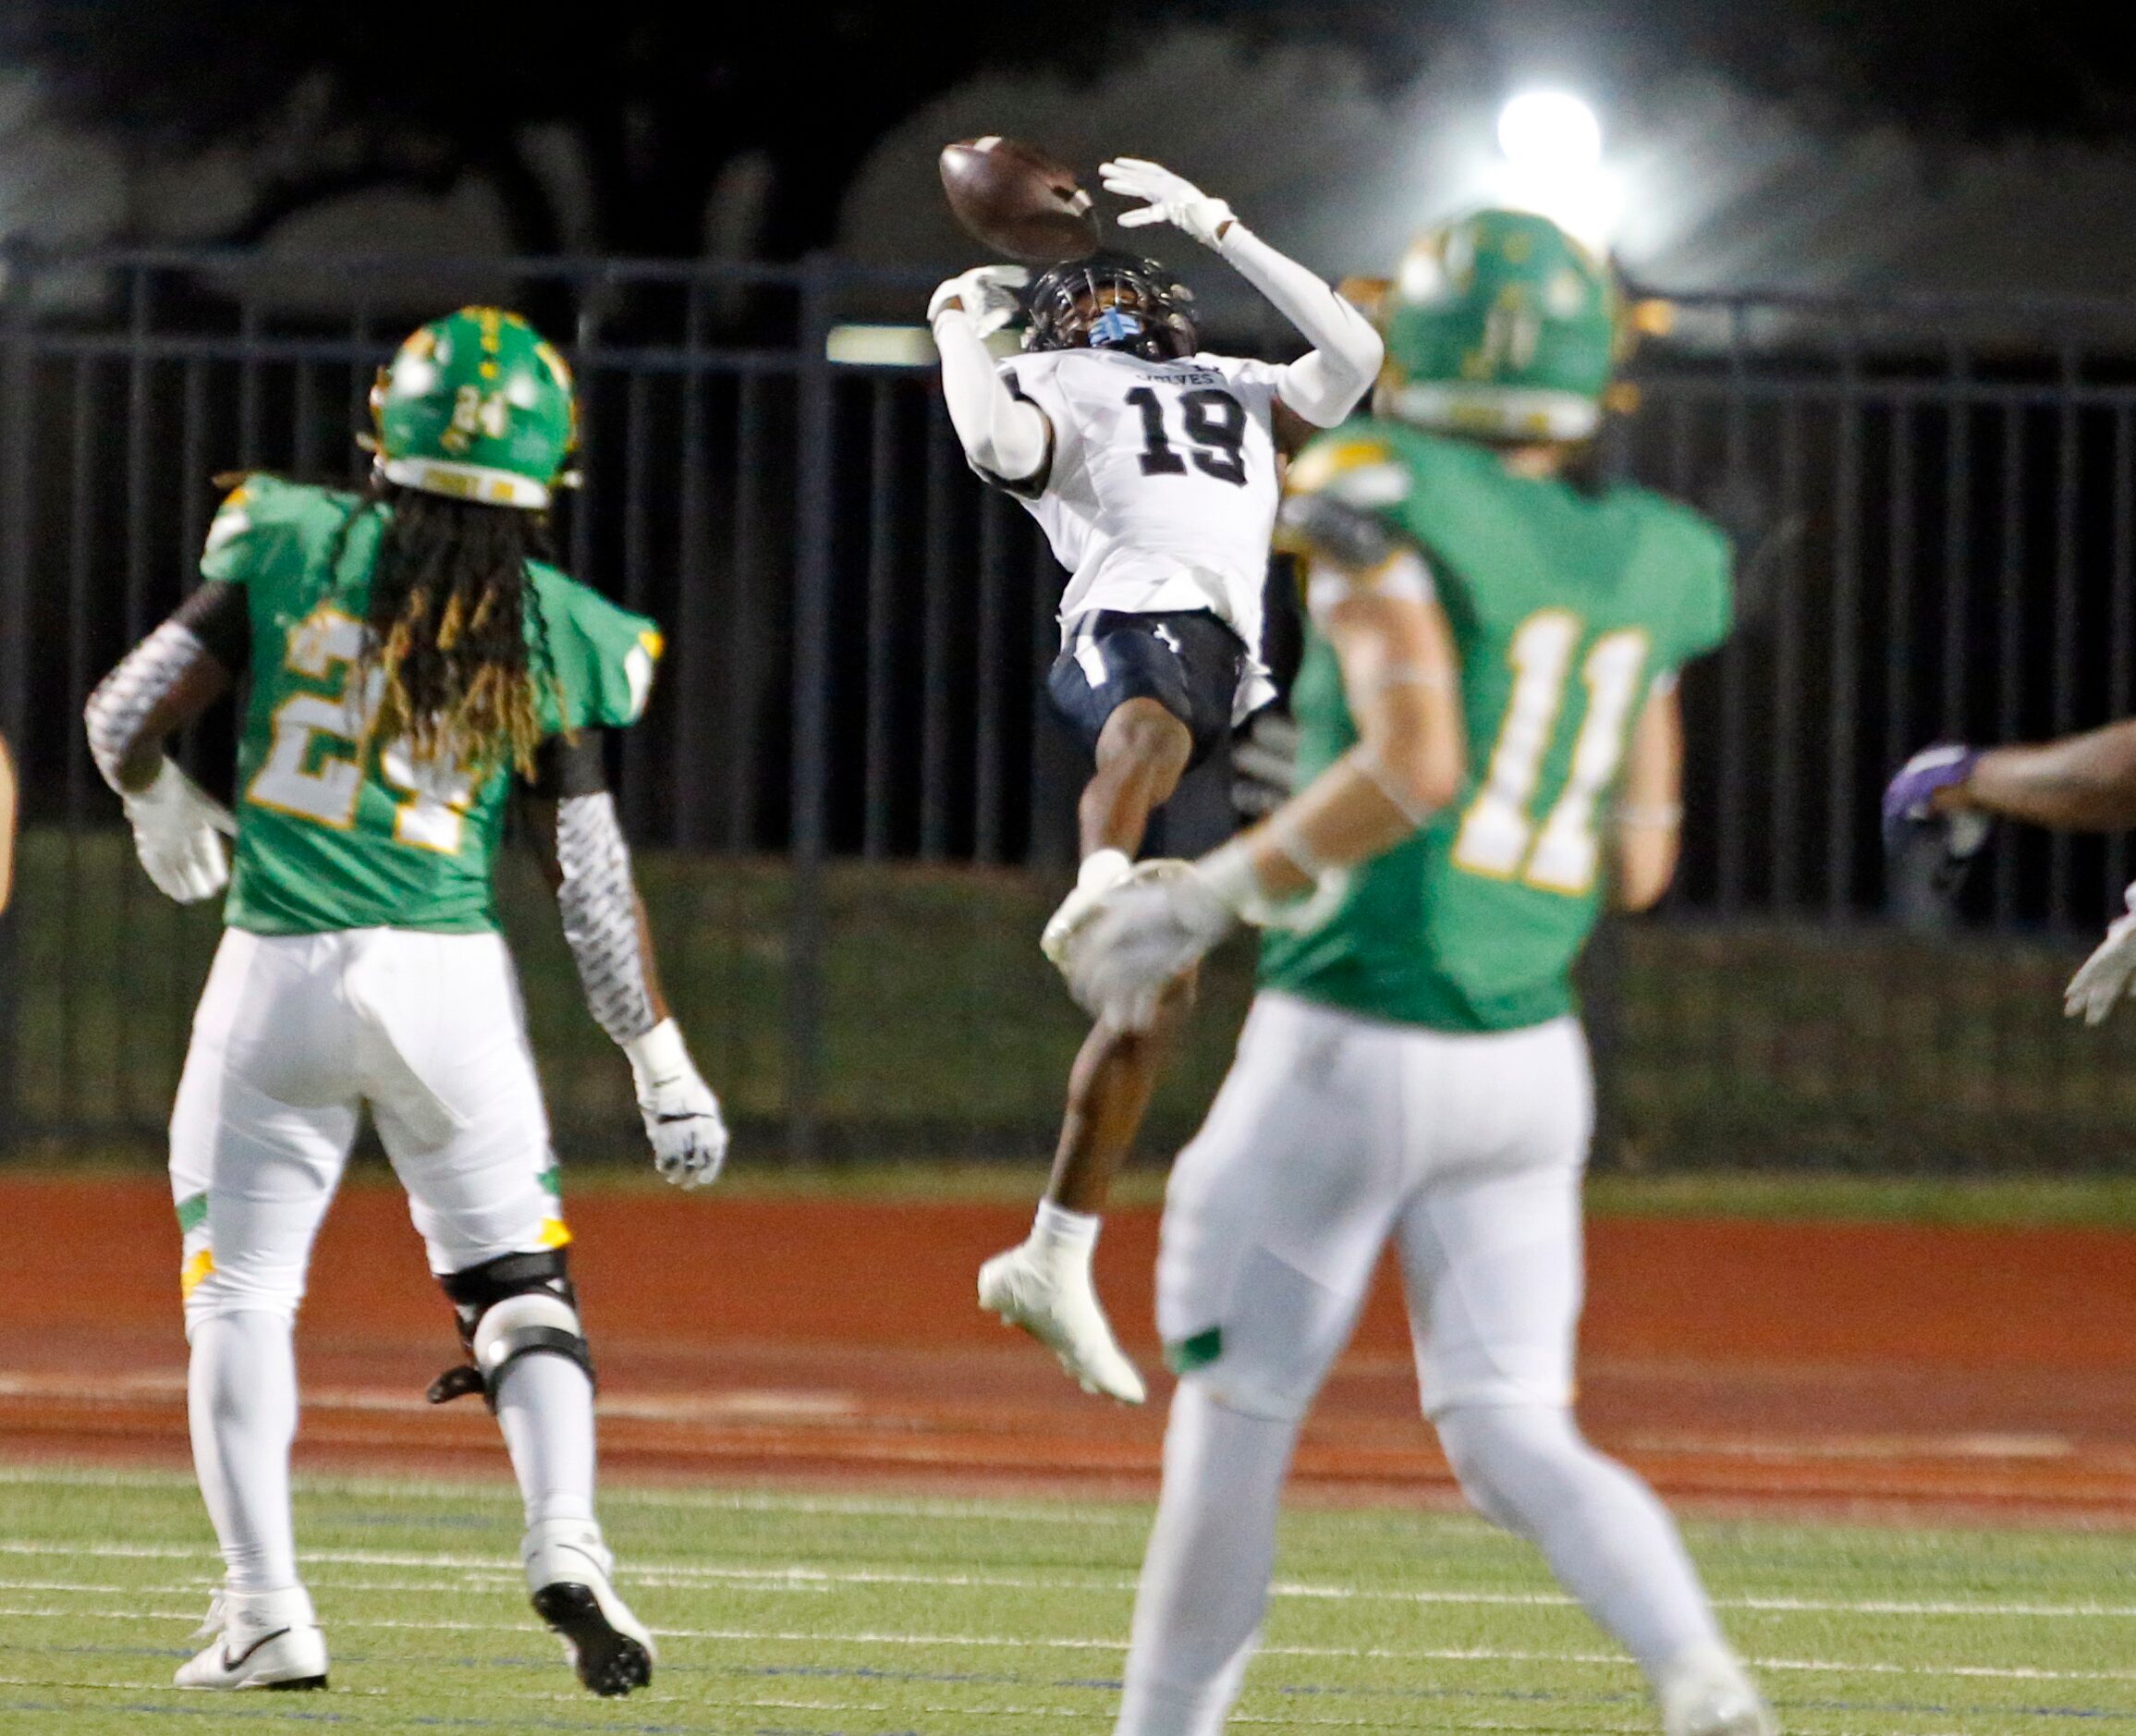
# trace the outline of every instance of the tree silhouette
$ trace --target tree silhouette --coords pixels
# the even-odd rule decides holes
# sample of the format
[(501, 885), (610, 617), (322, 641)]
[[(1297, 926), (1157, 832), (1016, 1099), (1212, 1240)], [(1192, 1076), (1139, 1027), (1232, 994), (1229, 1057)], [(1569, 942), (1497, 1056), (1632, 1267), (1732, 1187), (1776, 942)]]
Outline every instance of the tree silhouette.
[[(594, 250), (623, 254), (695, 255), (709, 196), (731, 164), (754, 156), (769, 170), (759, 253), (788, 258), (830, 240), (842, 192), (876, 140), (919, 106), (985, 67), (1032, 67), (1087, 77), (1177, 21), (1221, 21), (1251, 43), (1318, 36), (1355, 43), (1382, 81), (1398, 81), (1437, 46), (1458, 40), (1510, 76), (1553, 67), (1629, 86), (1656, 70), (1702, 64), (1757, 90), (1816, 104), (1842, 120), (1891, 119), (1953, 137), (2109, 134), (2136, 127), (2136, 60), (2121, 52), (2118, 13), (2070, 0), (1774, 0), (1757, 8), (1722, 0), (1086, 0), (1060, 8), (793, 0), (763, 8), (616, 0), (598, 8), (534, 0), (510, 10), (454, 5), (423, 11), (256, 0), (10, 0), (0, 11), (0, 59), (33, 72), (60, 116), (151, 154), (238, 149), (255, 165), (257, 197), (224, 239), (254, 241), (285, 218), (336, 195), (396, 185), (440, 194), (471, 173), (487, 182), (520, 251), (555, 251), (579, 207)], [(560, 187), (543, 139), (568, 138), (584, 191)], [(1218, 101), (1219, 92), (1184, 92), (1182, 102)]]
[[(0, 58), (33, 71), (60, 118), (167, 156), (235, 147), (256, 165), (256, 199), (225, 240), (255, 241), (286, 218), (335, 196), (396, 185), (438, 195), (471, 173), (488, 183), (517, 250), (555, 251), (580, 205), (596, 251), (683, 256), (700, 252), (706, 202), (728, 165), (754, 154), (770, 169), (759, 251), (790, 258), (831, 238), (840, 195), (871, 147), (890, 126), (983, 67), (1032, 67), (1087, 76), (1163, 22), (1227, 11), (1206, 0), (1086, 0), (1056, 17), (1007, 7), (929, 7), (798, 0), (760, 9), (620, 0), (595, 8), (541, 0), (511, 9), (451, 6), (421, 10), (240, 0), (12, 0), (0, 13)], [(583, 193), (558, 187), (542, 132), (571, 141)], [(1276, 34), (1324, 32), (1349, 22), (1285, 26), (1272, 8), (1267, 18)]]

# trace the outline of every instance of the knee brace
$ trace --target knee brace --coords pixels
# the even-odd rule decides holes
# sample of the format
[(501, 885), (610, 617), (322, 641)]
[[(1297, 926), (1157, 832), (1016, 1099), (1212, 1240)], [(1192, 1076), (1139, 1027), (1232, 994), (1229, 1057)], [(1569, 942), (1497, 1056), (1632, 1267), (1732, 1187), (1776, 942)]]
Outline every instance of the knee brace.
[(564, 1249), (507, 1254), (444, 1277), (440, 1282), (455, 1307), (458, 1333), (470, 1361), (445, 1372), (433, 1382), (425, 1395), (431, 1403), (442, 1403), (480, 1391), (494, 1411), (498, 1384), (508, 1366), (522, 1356), (536, 1353), (558, 1354), (577, 1363), (592, 1381), (596, 1379), (589, 1346), (583, 1335)]

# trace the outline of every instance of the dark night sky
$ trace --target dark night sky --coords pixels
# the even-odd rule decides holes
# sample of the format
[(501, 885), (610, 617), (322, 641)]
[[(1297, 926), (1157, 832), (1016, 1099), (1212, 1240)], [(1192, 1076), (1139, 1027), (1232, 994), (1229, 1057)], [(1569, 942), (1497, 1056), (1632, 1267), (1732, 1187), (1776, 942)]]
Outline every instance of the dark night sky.
[[(681, 205), (653, 247), (747, 253), (766, 248), (767, 189), (787, 186), (812, 149), (826, 89), (890, 87), (854, 173), (816, 193), (819, 230), (873, 261), (952, 264), (970, 257), (935, 191), (932, 157), (945, 139), (994, 129), (1031, 134), (1086, 168), (1117, 150), (1159, 156), (1229, 198), (1270, 236), (1327, 271), (1380, 268), (1416, 227), (1491, 195), (1491, 116), (1506, 92), (1539, 80), (1581, 91), (1602, 110), (1623, 214), (1613, 238), (1634, 275), (1663, 287), (1888, 286), (2122, 292), (2136, 275), (2136, 56), (2111, 54), (2094, 8), (1956, 0), (1929, 11), (1912, 0), (1842, 7), (1826, 0), (1779, 0), (1755, 11), (1710, 0), (1599, 0), (1581, 7), (1475, 0), (1402, 6), (1330, 0), (1309, 14), (1264, 0), (1088, 7), (1069, 38), (1045, 20), (970, 22), (996, 35), (970, 55), (987, 70), (936, 76), (947, 39), (913, 33), (908, 7), (796, 6), (825, 49), (730, 75), (787, 79), (757, 104), (756, 129), (664, 142), (657, 104), (721, 88), (717, 56), (741, 53), (716, 31), (670, 42), (666, 7), (616, 0), (621, 55), (585, 58), (583, 86), (616, 85), (612, 115), (656, 177), (693, 153), (727, 152), (702, 176), (666, 175)], [(67, 30), (84, 10), (68, 0), (20, 0), (0, 26), (0, 54), (43, 71), (0, 73), (0, 228), (55, 243), (226, 237), (258, 226), (275, 245), (466, 253), (510, 247), (507, 205), (474, 158), (502, 138), (523, 184), (546, 201), (553, 245), (600, 251), (606, 244), (587, 127), (572, 116), (575, 29), (546, 31), (534, 6), (519, 73), (483, 85), (487, 129), (451, 137), (379, 119), (380, 80), (397, 66), (361, 22), (320, 18), (311, 39), (270, 0), (224, 0), (200, 17), (262, 11), (292, 60), (293, 94), (216, 133), (171, 94), (168, 62), (122, 53), (123, 31)], [(263, 195), (372, 152), (395, 173), (391, 189), (326, 197), (275, 223), (259, 223)], [(137, 12), (153, 50), (184, 64), (191, 0), (104, 0), (97, 18)], [(165, 118), (152, 148), (122, 96), (145, 77)], [(880, 60), (879, 80), (838, 64), (839, 18), (857, 18), (849, 61)]]

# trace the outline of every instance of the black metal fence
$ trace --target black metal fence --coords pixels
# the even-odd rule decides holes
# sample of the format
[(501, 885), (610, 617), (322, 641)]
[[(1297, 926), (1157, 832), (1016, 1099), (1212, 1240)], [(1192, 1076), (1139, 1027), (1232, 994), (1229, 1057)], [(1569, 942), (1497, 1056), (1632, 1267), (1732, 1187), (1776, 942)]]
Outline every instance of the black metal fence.
[[(465, 299), (513, 301), (569, 344), (584, 397), (583, 485), (557, 515), (566, 564), (670, 630), (654, 707), (622, 747), (621, 786), (679, 1009), (755, 1145), (799, 1153), (1041, 1149), (1079, 1029), (1031, 941), (1070, 866), (1076, 759), (1042, 703), (1058, 576), (1020, 510), (969, 477), (925, 368), (838, 362), (840, 327), (917, 321), (927, 282), (815, 259), (795, 268), (554, 260), (453, 266), (140, 251), (75, 260), (9, 259), (0, 332), (0, 724), (21, 749), (29, 808), (19, 913), (0, 928), (0, 1111), (18, 1143), (140, 1137), (165, 1113), (214, 919), (164, 905), (135, 872), (77, 723), (88, 685), (189, 587), (219, 471), (266, 467), (313, 480), (352, 479), (372, 372), (415, 321)], [(1927, 941), (1882, 927), (1874, 795), (1892, 762), (1938, 734), (2004, 740), (2125, 714), (2136, 681), (2136, 306), (1702, 300), (1637, 361), (1643, 406), (1609, 431), (1609, 463), (1722, 518), (1744, 555), (1738, 634), (1689, 679), (1690, 848), (1671, 914), (1603, 946), (1590, 993), (1615, 1114), (1605, 1160), (2108, 1165), (2136, 1158), (2119, 1098), (2123, 1038), (2060, 1030), (2052, 985), (2130, 875), (2125, 841), (2001, 838), (1957, 933)], [(629, 1133), (623, 1070), (584, 1018), (538, 892), (515, 874), (506, 894), (559, 1127), (573, 1140)], [(1153, 1144), (1190, 1125), (1223, 1062), (1245, 969), (1234, 959), (1158, 1109)], [(228, 785), (227, 727), (206, 727), (184, 752), (211, 789)], [(1284, 339), (1243, 309), (1227, 340), (1260, 348)]]

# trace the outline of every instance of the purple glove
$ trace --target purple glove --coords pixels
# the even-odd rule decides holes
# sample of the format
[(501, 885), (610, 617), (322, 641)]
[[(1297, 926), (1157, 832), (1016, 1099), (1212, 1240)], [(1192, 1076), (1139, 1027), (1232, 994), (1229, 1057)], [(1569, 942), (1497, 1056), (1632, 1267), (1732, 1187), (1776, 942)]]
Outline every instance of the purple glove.
[(1953, 858), (1962, 859), (1975, 853), (1986, 838), (1987, 823), (1978, 814), (1947, 814), (1936, 813), (1932, 801), (1940, 790), (1966, 783), (1980, 757), (1980, 751), (1962, 744), (1944, 743), (1926, 748), (1910, 758), (1887, 785), (1882, 800), (1883, 830), (1887, 851), (1898, 852), (1925, 828), (1941, 834), (1944, 847)]
[(1904, 925), (1928, 931), (1947, 927), (1971, 862), (1985, 844), (1993, 825), (1989, 815), (1972, 810), (1937, 813), (1933, 804), (1936, 792), (1965, 784), (1980, 757), (1980, 752), (1961, 744), (1938, 744), (1915, 754), (1891, 780), (1883, 797), (1882, 814), (1886, 857), (1886, 892), (1891, 909)]

